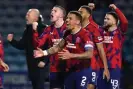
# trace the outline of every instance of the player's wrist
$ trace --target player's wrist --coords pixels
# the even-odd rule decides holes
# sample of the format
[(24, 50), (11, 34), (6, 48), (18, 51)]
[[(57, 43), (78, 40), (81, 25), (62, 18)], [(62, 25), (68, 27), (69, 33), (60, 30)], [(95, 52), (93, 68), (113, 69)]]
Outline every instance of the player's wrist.
[(0, 63), (2, 63), (2, 60), (0, 60)]
[(108, 66), (104, 66), (104, 70), (108, 70)]
[(48, 54), (47, 50), (44, 50), (43, 53), (44, 56), (47, 56)]
[(1, 58), (0, 62), (1, 66), (3, 64), (3, 60)]
[(70, 59), (75, 58), (75, 54), (70, 53), (69, 56)]

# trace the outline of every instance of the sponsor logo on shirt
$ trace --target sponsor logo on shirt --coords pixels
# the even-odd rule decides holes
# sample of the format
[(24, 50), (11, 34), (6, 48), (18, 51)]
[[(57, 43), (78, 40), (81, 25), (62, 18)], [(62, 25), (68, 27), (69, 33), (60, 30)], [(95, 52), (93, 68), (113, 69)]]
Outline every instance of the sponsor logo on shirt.
[(104, 36), (104, 43), (113, 43), (113, 36)]
[(67, 41), (67, 43), (66, 47), (68, 48), (72, 48), (76, 49), (76, 45)]

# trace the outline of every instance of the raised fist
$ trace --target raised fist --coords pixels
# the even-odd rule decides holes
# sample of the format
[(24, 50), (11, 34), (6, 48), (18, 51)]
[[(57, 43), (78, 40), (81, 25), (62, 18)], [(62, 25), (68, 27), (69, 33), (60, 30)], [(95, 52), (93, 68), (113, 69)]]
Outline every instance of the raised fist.
[(33, 30), (35, 30), (36, 32), (38, 24), (37, 22), (33, 22), (32, 25)]
[(14, 36), (13, 34), (8, 34), (7, 39), (8, 41), (12, 41), (12, 40)]
[(115, 4), (110, 4), (109, 7), (110, 8), (115, 10), (117, 8)]

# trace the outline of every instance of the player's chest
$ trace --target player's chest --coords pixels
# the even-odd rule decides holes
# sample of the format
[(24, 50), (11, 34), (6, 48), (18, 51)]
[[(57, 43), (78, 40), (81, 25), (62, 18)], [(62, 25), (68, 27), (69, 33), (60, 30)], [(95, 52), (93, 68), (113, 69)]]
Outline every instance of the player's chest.
[(66, 47), (70, 49), (79, 49), (80, 47), (80, 49), (84, 48), (84, 43), (81, 37), (77, 36), (69, 36), (71, 37), (67, 38), (66, 43)]
[(63, 37), (63, 30), (55, 29), (51, 31), (50, 32), (49, 34), (52, 39), (58, 39)]
[(50, 40), (51, 43), (52, 41), (53, 46), (57, 45), (61, 40), (63, 36), (63, 30), (59, 29), (55, 29), (51, 30), (49, 34)]
[(103, 36), (104, 41), (102, 42), (109, 44), (114, 44), (120, 41), (121, 39), (121, 35), (116, 32), (105, 32), (104, 31)]

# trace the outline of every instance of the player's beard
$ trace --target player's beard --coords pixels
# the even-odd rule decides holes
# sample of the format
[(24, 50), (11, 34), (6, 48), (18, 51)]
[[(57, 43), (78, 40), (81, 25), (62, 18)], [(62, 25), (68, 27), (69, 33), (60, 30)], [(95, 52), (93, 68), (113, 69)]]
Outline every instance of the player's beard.
[(113, 24), (109, 24), (105, 25), (104, 23), (103, 27), (106, 29), (110, 28), (112, 25)]

